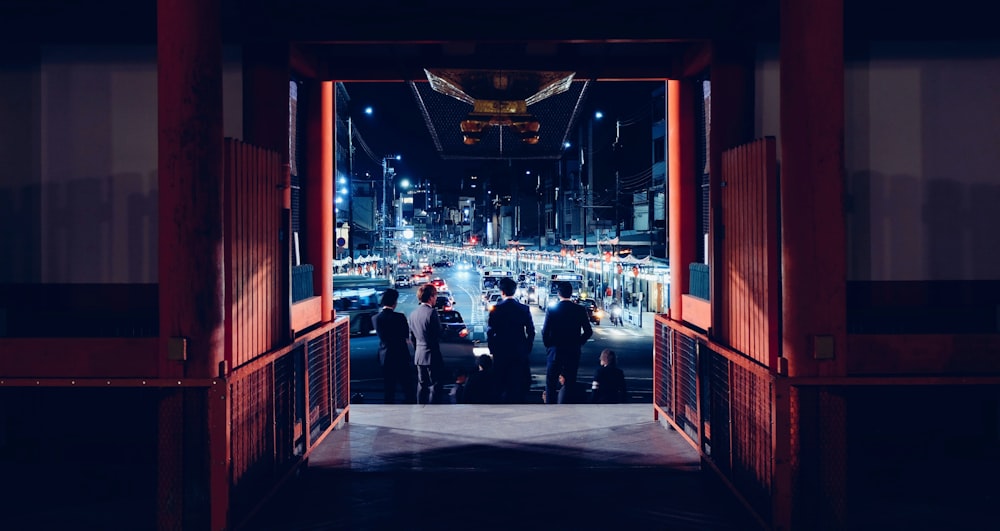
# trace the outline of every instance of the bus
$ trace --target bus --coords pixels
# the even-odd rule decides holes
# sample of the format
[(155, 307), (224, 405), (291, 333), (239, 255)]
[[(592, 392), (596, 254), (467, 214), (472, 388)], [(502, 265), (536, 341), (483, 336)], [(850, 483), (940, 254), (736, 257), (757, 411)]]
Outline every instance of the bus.
[(581, 293), (584, 289), (584, 275), (576, 270), (568, 269), (553, 269), (543, 275), (538, 275), (538, 282), (536, 291), (537, 295), (538, 306), (545, 310), (559, 302), (558, 283), (565, 281), (570, 283), (573, 287), (572, 298), (579, 298)]
[(382, 296), (386, 289), (392, 287), (392, 283), (389, 279), (355, 275), (333, 275), (333, 304), (337, 316), (348, 316), (350, 321), (350, 335), (370, 335), (374, 330), (371, 318), (381, 310), (380, 304)]
[(503, 278), (514, 278), (513, 272), (504, 270), (495, 269), (493, 270), (484, 270), (482, 273), (480, 283), (481, 293), (485, 293), (495, 289), (499, 289), (499, 281)]

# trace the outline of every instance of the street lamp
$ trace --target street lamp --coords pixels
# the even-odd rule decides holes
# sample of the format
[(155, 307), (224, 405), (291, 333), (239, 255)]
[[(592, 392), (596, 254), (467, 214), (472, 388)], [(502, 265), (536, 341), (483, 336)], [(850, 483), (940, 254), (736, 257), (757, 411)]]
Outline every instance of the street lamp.
[(399, 228), (402, 224), (403, 216), (403, 202), (402, 197), (404, 190), (408, 190), (410, 187), (410, 183), (408, 179), (404, 178), (399, 183), (401, 189), (398, 194), (395, 181), (393, 183), (393, 200), (396, 206), (394, 209), (395, 215), (394, 226)]

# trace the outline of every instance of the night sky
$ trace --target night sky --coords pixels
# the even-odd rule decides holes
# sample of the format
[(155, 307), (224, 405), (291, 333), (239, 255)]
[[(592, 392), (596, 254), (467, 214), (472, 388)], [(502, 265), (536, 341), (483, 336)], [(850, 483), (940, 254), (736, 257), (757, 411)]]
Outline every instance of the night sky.
[[(399, 153), (403, 160), (394, 163), (398, 175), (409, 178), (413, 182), (424, 180), (429, 182), (444, 196), (468, 195), (469, 176), (476, 175), (481, 179), (489, 177), (491, 188), (508, 193), (514, 176), (522, 180), (521, 189), (534, 189), (534, 177), (524, 177), (526, 171), (555, 173), (557, 163), (553, 160), (444, 160), (437, 151), (413, 93), (408, 84), (396, 82), (346, 84), (356, 129), (374, 155), (374, 160), (360, 148), (356, 152), (355, 162), (359, 175), (368, 172), (378, 176), (381, 172), (381, 157)], [(606, 116), (594, 126), (595, 193), (614, 187), (611, 146), (615, 135), (615, 120), (622, 120), (621, 136), (623, 151), (621, 177), (638, 176), (651, 166), (652, 149), (650, 144), (652, 93), (662, 82), (645, 81), (641, 82), (598, 82), (592, 84), (579, 114), (579, 120), (589, 119), (598, 108)], [(576, 123), (568, 136), (574, 145), (567, 150), (567, 157), (576, 159), (578, 155)], [(368, 105), (374, 109), (370, 116), (362, 113)]]

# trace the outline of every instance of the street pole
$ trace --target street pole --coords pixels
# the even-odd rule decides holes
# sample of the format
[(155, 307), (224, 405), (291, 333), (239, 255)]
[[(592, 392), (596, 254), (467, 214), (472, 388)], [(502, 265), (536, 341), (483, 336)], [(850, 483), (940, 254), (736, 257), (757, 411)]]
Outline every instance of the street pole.
[(537, 210), (537, 218), (538, 250), (542, 249), (543, 236), (542, 225), (542, 198), (541, 175), (537, 173), (536, 178), (536, 196), (538, 200), (536, 204)]
[(353, 215), (353, 196), (355, 192), (353, 184), (354, 178), (354, 159), (353, 136), (353, 122), (350, 116), (348, 118), (349, 140), (349, 174), (348, 178), (349, 182), (348, 207), (348, 250), (351, 261), (351, 267), (353, 267), (354, 253)]
[(614, 146), (614, 154), (613, 159), (615, 166), (615, 220), (616, 238), (620, 238), (620, 228), (621, 226), (619, 218), (620, 190), (620, 160), (621, 156), (620, 151), (621, 147), (620, 142), (620, 128), (621, 124), (620, 121), (616, 121), (616, 136)]
[[(584, 190), (584, 198), (583, 229), (583, 241), (584, 251), (586, 252), (588, 232), (589, 232), (591, 211), (591, 195), (589, 192), (593, 187), (593, 125), (595, 118), (592, 116), (588, 122), (588, 134), (586, 158), (587, 174), (587, 184)], [(584, 153), (581, 149), (581, 160), (582, 162)]]
[(387, 192), (388, 170), (388, 157), (384, 157), (383, 160), (382, 198), (382, 209), (380, 218), (381, 224), (380, 238), (382, 245), (382, 256), (385, 270), (387, 271), (388, 257), (388, 247), (386, 239), (387, 229)]

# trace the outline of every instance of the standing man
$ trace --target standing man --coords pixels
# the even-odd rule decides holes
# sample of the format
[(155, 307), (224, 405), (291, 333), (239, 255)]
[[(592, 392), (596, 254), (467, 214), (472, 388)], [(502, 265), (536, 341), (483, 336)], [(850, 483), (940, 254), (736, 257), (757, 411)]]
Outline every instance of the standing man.
[(542, 329), (543, 343), (547, 350), (546, 387), (546, 404), (559, 403), (560, 374), (565, 378), (565, 386), (572, 390), (576, 385), (582, 347), (593, 333), (587, 311), (583, 306), (572, 302), (572, 285), (567, 282), (560, 282), (558, 286), (559, 302), (547, 311)]
[(498, 387), (500, 403), (524, 403), (531, 380), (529, 357), (535, 335), (534, 324), (528, 307), (513, 298), (518, 285), (512, 278), (504, 277), (499, 282), (502, 299), (489, 314), (486, 333), (490, 352), (494, 360), (494, 373)]
[(443, 398), (444, 364), (440, 346), (441, 327), (437, 311), (434, 306), (437, 296), (437, 287), (428, 283), (420, 286), (416, 292), (420, 304), (411, 312), (409, 325), (411, 340), (414, 345), (414, 362), (417, 368), (418, 394), (418, 404), (440, 403)]
[(416, 388), (413, 363), (407, 342), (409, 335), (409, 329), (406, 317), (401, 313), (395, 312), (399, 294), (396, 289), (390, 288), (383, 293), (381, 301), (382, 311), (372, 317), (372, 324), (379, 338), (378, 359), (382, 370), (384, 382), (384, 404), (395, 404), (396, 389), (398, 386), (404, 397), (404, 403), (411, 404), (416, 403)]

